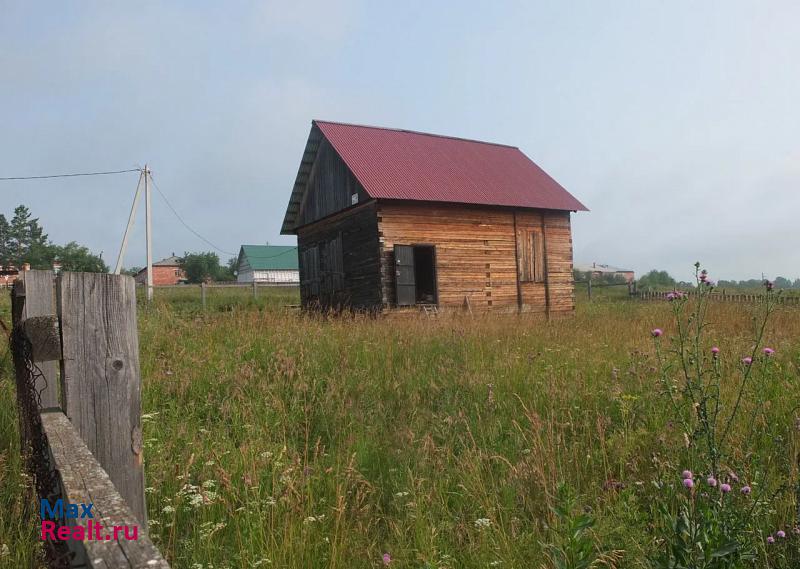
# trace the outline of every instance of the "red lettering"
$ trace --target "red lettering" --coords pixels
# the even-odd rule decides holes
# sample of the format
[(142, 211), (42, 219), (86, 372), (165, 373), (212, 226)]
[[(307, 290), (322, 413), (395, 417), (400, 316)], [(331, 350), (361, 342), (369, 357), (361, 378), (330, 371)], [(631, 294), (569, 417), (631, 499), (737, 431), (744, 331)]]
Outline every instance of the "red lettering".
[(85, 537), (86, 533), (85, 529), (82, 525), (78, 525), (73, 528), (73, 530), (71, 538), (74, 540), (83, 541)]
[(124, 530), (125, 538), (128, 540), (138, 540), (138, 526), (133, 526), (132, 529), (132, 535), (129, 536), (128, 533), (129, 526), (124, 526)]
[(97, 540), (101, 540), (103, 539), (100, 533), (103, 527), (100, 523), (95, 522), (94, 526), (95, 534), (95, 539)]
[(55, 533), (56, 524), (54, 521), (46, 520), (42, 521), (41, 530), (41, 539), (44, 540), (49, 539), (56, 540)]
[(57, 532), (56, 532), (59, 540), (67, 540), (70, 538), (71, 534), (71, 528), (67, 526), (62, 526), (58, 528)]
[(118, 541), (118, 533), (122, 530), (122, 526), (114, 526), (113, 529), (113, 534), (115, 542), (117, 539)]

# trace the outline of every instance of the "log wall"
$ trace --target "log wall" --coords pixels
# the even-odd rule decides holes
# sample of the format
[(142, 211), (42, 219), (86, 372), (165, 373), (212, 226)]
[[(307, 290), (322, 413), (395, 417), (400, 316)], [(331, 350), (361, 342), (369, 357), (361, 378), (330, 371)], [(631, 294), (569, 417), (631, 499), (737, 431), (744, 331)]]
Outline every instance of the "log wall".
[[(569, 212), (542, 210), (517, 210), (444, 204), (380, 201), (377, 209), (380, 244), (381, 294), (384, 307), (395, 304), (395, 272), (393, 250), (395, 244), (436, 246), (437, 285), (440, 306), (462, 306), (467, 298), (471, 308), (481, 310), (516, 310), (521, 296), (522, 310), (546, 312), (548, 292), (551, 312), (571, 312), (574, 307), (572, 280), (572, 247)], [(543, 282), (526, 282), (517, 287), (517, 258), (528, 231), (542, 232), (544, 227), (547, 273)]]
[[(304, 307), (373, 309), (381, 307), (381, 289), (376, 202), (372, 201), (297, 229), (300, 270), (301, 303)], [(325, 245), (338, 238), (341, 244), (341, 275), (328, 275), (322, 265), (315, 270), (307, 266), (305, 252), (313, 246), (321, 250)]]

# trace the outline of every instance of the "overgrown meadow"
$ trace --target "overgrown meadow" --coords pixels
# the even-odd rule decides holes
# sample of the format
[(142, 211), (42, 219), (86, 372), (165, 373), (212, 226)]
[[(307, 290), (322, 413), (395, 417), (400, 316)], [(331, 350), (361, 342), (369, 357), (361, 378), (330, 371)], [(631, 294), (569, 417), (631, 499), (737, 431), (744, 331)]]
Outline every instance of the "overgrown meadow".
[[(575, 317), (546, 322), (535, 316), (444, 314), (437, 318), (394, 316), (379, 318), (306, 316), (284, 305), (297, 303), (296, 292), (260, 290), (257, 300), (239, 291), (210, 291), (208, 310), (201, 311), (197, 290), (159, 292), (153, 307), (142, 304), (139, 311), (147, 492), (151, 536), (175, 568), (334, 567), (460, 568), (465, 567), (649, 567), (670, 544), (670, 521), (705, 499), (742, 512), (753, 553), (731, 564), (698, 567), (795, 567), (800, 537), (795, 536), (800, 364), (800, 310), (781, 308), (768, 321), (763, 338), (774, 353), (753, 360), (739, 415), (726, 438), (725, 472), (703, 472), (694, 435), (685, 431), (686, 409), (676, 409), (668, 394), (676, 371), (657, 359), (652, 330), (662, 330), (658, 340), (666, 354), (677, 331), (672, 303), (598, 299), (590, 305), (580, 297)], [(3, 353), (0, 401), (0, 567), (37, 567), (36, 510), (20, 465), (13, 385), (7, 353)], [(738, 398), (743, 359), (755, 350), (754, 306), (710, 303), (698, 349), (719, 371), (719, 406), (730, 411)], [(713, 476), (733, 487), (728, 499), (706, 480)], [(681, 471), (695, 470), (691, 489)], [(0, 313), (8, 321), (5, 295)]]

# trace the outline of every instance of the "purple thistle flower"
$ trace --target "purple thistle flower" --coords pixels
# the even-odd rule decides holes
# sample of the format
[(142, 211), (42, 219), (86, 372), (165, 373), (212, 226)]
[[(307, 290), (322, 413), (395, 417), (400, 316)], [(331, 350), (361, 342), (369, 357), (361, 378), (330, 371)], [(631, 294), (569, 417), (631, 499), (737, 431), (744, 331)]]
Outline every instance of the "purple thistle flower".
[(663, 333), (663, 332), (660, 328), (656, 328), (651, 331), (651, 335), (654, 337), (660, 337)]
[(768, 544), (774, 544), (775, 542), (775, 540), (773, 536), (768, 536), (766, 540)]
[(737, 482), (739, 481), (739, 478), (733, 471), (729, 472), (729, 477), (732, 481)]
[(720, 348), (716, 346), (714, 346), (711, 348), (711, 352), (713, 356), (713, 357), (717, 357), (720, 352)]
[(384, 553), (382, 557), (382, 559), (383, 565), (388, 566), (392, 561), (391, 557), (388, 553)]
[(682, 472), (682, 478), (685, 479), (689, 479), (693, 478), (693, 473), (689, 470), (687, 469)]
[(777, 537), (782, 539), (786, 537), (786, 533), (782, 530), (778, 530), (776, 533), (776, 535)]
[(692, 489), (694, 486), (694, 482), (691, 478), (687, 478), (683, 480), (683, 486), (688, 489)]
[(749, 366), (751, 365), (753, 360), (752, 359), (752, 358), (748, 356), (743, 358), (741, 360), (744, 365)]
[(716, 487), (717, 485), (717, 479), (712, 476), (709, 476), (707, 479), (707, 484), (712, 487)]
[(666, 298), (668, 301), (672, 301), (676, 299), (676, 295), (672, 292), (668, 292), (670, 293), (667, 293)]
[(775, 352), (775, 350), (769, 347), (765, 347), (763, 350), (763, 353), (768, 357), (774, 354)]
[(729, 484), (725, 483), (723, 483), (722, 485), (721, 483), (720, 489), (723, 494), (729, 493), (731, 491), (731, 487)]
[(773, 290), (774, 286), (774, 284), (772, 281), (766, 280), (763, 283), (767, 291), (769, 291)]
[(751, 492), (751, 487), (746, 485), (741, 488), (741, 493), (745, 495), (749, 495)]

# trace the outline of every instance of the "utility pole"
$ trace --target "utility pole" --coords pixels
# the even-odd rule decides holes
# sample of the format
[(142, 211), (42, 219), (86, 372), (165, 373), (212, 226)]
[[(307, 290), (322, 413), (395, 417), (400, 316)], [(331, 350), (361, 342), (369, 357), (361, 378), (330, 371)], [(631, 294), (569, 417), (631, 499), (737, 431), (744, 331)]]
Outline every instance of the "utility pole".
[(140, 172), (140, 177), (138, 182), (127, 225), (124, 234), (123, 239), (113, 274), (120, 274), (127, 247), (129, 236), (135, 221), (136, 213), (141, 194), (141, 187), (144, 174)]
[(147, 275), (147, 299), (149, 303), (153, 300), (153, 285), (152, 262), (152, 221), (151, 208), (152, 200), (150, 184), (148, 182), (150, 171), (145, 163), (144, 170), (145, 208), (146, 210), (146, 229)]

